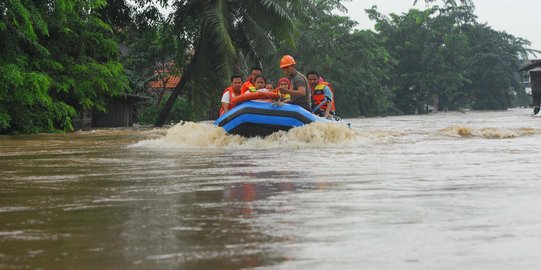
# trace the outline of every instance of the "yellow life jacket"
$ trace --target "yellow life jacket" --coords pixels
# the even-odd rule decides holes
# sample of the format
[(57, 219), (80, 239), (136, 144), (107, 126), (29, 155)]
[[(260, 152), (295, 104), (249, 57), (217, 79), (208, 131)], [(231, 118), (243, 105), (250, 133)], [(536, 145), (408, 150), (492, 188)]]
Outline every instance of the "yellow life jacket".
[[(314, 89), (312, 91), (312, 95), (314, 102), (314, 108), (326, 99), (324, 91), (325, 87), (329, 84), (323, 83), (318, 83)], [(333, 100), (325, 104), (320, 107), (320, 109), (325, 110), (327, 109), (327, 106), (330, 102), (332, 105), (331, 111), (335, 111), (335, 109), (334, 100)], [(334, 99), (334, 94), (332, 90), (331, 91), (333, 94), (333, 99)], [(329, 89), (331, 89), (330, 86)]]

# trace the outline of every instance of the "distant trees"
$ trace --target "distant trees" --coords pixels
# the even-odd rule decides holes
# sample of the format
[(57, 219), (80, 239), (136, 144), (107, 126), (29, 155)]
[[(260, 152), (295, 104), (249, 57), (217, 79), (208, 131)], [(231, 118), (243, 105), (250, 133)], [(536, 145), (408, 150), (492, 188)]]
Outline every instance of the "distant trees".
[(459, 1), (447, 0), (435, 4), (429, 0), (425, 10), (412, 9), (405, 13), (386, 16), (379, 13), (375, 7), (367, 11), (368, 16), (376, 22), (375, 32), (354, 30), (356, 23), (347, 17), (336, 15), (335, 11), (343, 8), (338, 0), (310, 1), (314, 5), (305, 9), (306, 18), (299, 22), (299, 29), (302, 34), (298, 40), (296, 50), (284, 49), (280, 51), (293, 54), (299, 63), (299, 68), (304, 71), (316, 70), (334, 85), (338, 113), (345, 116), (368, 116), (390, 114), (409, 114), (424, 113), (433, 109), (448, 110), (467, 109), (505, 109), (511, 106), (512, 101), (525, 101), (515, 97), (524, 95), (518, 77), (518, 64), (520, 59), (526, 57), (528, 42), (505, 33), (496, 31), (485, 25), (477, 23), (472, 1), (466, 0)]
[(505, 33), (496, 31), (485, 25), (477, 23), (473, 5), (468, 0), (459, 5), (454, 1), (445, 1), (443, 6), (433, 6), (423, 10), (412, 9), (401, 15), (382, 16), (374, 7), (368, 11), (370, 17), (376, 21), (376, 30), (386, 49), (397, 62), (390, 75), (389, 85), (393, 93), (392, 101), (400, 111), (407, 114), (427, 112), (427, 105), (433, 105), (437, 108), (454, 110), (462, 108), (485, 109), (506, 109), (510, 106), (512, 95), (522, 90), (518, 79), (518, 66), (520, 57), (525, 57), (529, 43), (524, 40)]
[[(472, 95), (472, 99), (471, 108), (476, 110), (491, 109), (496, 109), (500, 110), (509, 108), (514, 98), (524, 96), (523, 86), (520, 83), (520, 77), (518, 73), (520, 63), (519, 58), (526, 59), (528, 50), (525, 49), (530, 43), (523, 39), (501, 32), (496, 31), (485, 25), (478, 24), (470, 26), (466, 32), (469, 42), (469, 51), (467, 63), (466, 76), (470, 81), (466, 85), (465, 90)], [(526, 106), (530, 103), (517, 104)]]

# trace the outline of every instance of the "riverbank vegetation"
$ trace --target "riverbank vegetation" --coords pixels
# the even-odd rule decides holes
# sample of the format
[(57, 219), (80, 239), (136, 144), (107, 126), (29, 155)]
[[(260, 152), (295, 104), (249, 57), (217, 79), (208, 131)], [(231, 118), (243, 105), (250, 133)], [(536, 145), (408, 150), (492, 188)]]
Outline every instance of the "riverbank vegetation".
[[(429, 1), (429, 5), (417, 5), (406, 13), (386, 15), (380, 13), (376, 6), (367, 11), (367, 16), (375, 22), (375, 30), (358, 30), (354, 21), (340, 13), (344, 8), (341, 0), (228, 0), (192, 1), (168, 0), (63, 0), (55, 1), (11, 0), (0, 3), (0, 38), (4, 41), (0, 45), (0, 133), (69, 131), (73, 129), (72, 121), (78, 114), (93, 110), (104, 111), (109, 100), (128, 94), (153, 96), (152, 100), (140, 104), (137, 110), (139, 121), (160, 126), (169, 121), (210, 119), (216, 116), (222, 91), (233, 73), (247, 74), (252, 66), (262, 66), (265, 75), (274, 83), (283, 75), (277, 65), (282, 54), (293, 54), (301, 71), (318, 70), (335, 89), (338, 114), (345, 117), (427, 113), (431, 110), (500, 110), (528, 104), (528, 99), (520, 82), (519, 63), (528, 53), (529, 42), (510, 33), (499, 32), (477, 21), (472, 1)], [(148, 82), (164, 78), (170, 75), (182, 77), (176, 87), (168, 94), (148, 88)], [(165, 16), (160, 7), (167, 7), (171, 12)]]

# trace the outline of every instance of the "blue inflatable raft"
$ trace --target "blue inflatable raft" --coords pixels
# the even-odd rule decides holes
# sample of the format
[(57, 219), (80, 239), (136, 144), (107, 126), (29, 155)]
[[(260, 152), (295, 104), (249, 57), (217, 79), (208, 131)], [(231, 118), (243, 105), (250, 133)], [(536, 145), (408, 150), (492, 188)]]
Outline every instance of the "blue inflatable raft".
[(301, 126), (315, 122), (333, 122), (333, 121), (317, 116), (307, 111), (303, 108), (297, 105), (283, 103), (279, 105), (270, 102), (246, 101), (236, 106), (231, 110), (224, 114), (214, 122), (214, 125), (224, 128), (228, 133), (240, 135), (246, 137), (253, 137), (258, 136), (263, 137), (281, 130), (286, 131), (292, 128)]

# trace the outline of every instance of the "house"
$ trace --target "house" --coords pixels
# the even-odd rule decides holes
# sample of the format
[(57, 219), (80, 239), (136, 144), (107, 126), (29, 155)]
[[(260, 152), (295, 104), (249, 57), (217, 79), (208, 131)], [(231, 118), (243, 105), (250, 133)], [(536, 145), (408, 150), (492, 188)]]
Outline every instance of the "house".
[(146, 84), (146, 88), (145, 92), (150, 96), (154, 98), (158, 107), (159, 107), (162, 101), (164, 96), (171, 94), (173, 90), (177, 87), (180, 82), (182, 77), (173, 71), (175, 66), (173, 62), (169, 62), (161, 66), (161, 69), (156, 69), (152, 77)]
[(540, 111), (541, 101), (541, 58), (536, 60), (528, 60), (523, 63), (520, 71), (528, 71), (528, 75), (529, 79), (527, 80), (525, 85), (527, 93), (529, 92), (532, 97), (532, 105), (534, 108), (534, 114), (536, 114)]
[(137, 95), (131, 94), (127, 94), (122, 97), (118, 97), (112, 100), (108, 105), (105, 113), (98, 111), (94, 110), (92, 114), (92, 127), (129, 127), (133, 126), (135, 110), (137, 102), (146, 100), (148, 97)]
[(129, 127), (133, 126), (134, 120), (135, 110), (137, 102), (143, 101), (150, 98), (148, 97), (131, 94), (127, 94), (123, 96), (114, 98), (107, 104), (105, 113), (95, 110), (82, 110), (77, 117), (73, 118), (73, 125), (75, 130), (85, 130), (102, 127)]
[(174, 62), (166, 62), (168, 63), (156, 64), (155, 68), (154, 73), (151, 79), (146, 83), (147, 93), (153, 96), (157, 96), (161, 99), (165, 94), (170, 94), (175, 87), (179, 84), (181, 80), (180, 71), (176, 69)]
[(539, 67), (541, 67), (541, 59), (536, 59), (534, 60), (526, 60), (522, 63), (520, 71), (529, 71), (535, 69)]
[(526, 93), (529, 95), (533, 94), (532, 93), (532, 83), (537, 80), (541, 79), (541, 59), (537, 59), (533, 60), (526, 60), (522, 63), (520, 71), (522, 71), (522, 84), (524, 85)]

